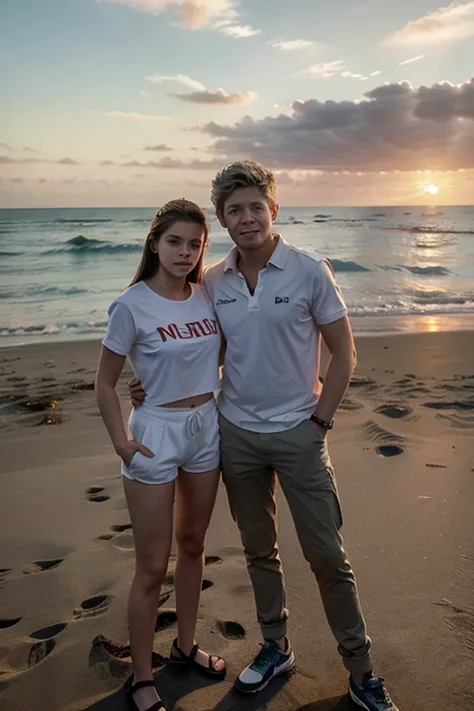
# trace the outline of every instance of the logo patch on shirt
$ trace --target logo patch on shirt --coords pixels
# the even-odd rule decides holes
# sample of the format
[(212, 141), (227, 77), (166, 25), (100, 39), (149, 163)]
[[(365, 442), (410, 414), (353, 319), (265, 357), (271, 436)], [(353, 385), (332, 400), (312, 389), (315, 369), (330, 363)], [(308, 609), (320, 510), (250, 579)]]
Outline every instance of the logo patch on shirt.
[(279, 296), (275, 297), (275, 304), (279, 304), (284, 303), (286, 304), (289, 303), (289, 297), (277, 297)]
[(232, 298), (234, 299), (218, 299), (216, 303), (216, 306), (226, 305), (229, 304), (234, 303), (237, 301), (236, 298)]
[(189, 322), (181, 326), (174, 323), (170, 324), (166, 327), (159, 327), (156, 329), (160, 336), (163, 342), (165, 342), (170, 338), (175, 339), (189, 339), (212, 335), (216, 335), (218, 332), (217, 322), (213, 319), (204, 318), (202, 321)]

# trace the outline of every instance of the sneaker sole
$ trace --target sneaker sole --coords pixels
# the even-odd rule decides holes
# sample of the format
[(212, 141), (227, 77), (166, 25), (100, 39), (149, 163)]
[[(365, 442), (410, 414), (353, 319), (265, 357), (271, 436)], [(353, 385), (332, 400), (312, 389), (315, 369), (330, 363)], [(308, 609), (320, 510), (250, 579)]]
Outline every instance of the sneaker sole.
[(352, 702), (356, 704), (359, 708), (365, 709), (365, 711), (370, 711), (370, 708), (357, 697), (352, 690), (350, 686), (349, 687), (349, 695)]
[(251, 689), (245, 689), (238, 686), (238, 678), (234, 684), (234, 686), (240, 693), (247, 694), (254, 694), (260, 692), (268, 686), (272, 680), (290, 670), (295, 666), (295, 659), (293, 650), (288, 660), (274, 671), (273, 675), (269, 678), (257, 688)]

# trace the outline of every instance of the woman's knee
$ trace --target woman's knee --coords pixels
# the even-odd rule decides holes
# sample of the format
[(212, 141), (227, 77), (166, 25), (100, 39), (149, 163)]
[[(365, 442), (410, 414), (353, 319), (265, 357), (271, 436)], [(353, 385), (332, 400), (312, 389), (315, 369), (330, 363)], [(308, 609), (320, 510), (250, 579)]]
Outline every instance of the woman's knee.
[(205, 535), (199, 532), (177, 532), (176, 537), (176, 541), (179, 551), (189, 557), (195, 559), (201, 558), (204, 552), (204, 541)]
[(166, 576), (168, 564), (168, 557), (165, 559), (158, 559), (153, 561), (137, 562), (135, 577), (137, 581), (148, 594), (152, 592), (161, 586)]

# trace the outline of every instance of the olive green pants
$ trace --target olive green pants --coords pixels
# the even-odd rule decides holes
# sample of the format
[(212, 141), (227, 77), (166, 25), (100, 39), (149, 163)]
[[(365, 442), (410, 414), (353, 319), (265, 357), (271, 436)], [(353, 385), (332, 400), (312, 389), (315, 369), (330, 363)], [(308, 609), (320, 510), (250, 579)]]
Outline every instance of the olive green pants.
[(289, 613), (286, 608), (284, 579), (277, 541), (275, 486), (277, 475), (290, 509), (303, 553), (316, 578), (329, 625), (336, 640), (346, 668), (354, 672), (366, 672), (372, 669), (369, 651), (371, 644), (360, 607), (354, 574), (345, 554), (341, 532), (342, 516), (333, 469), (329, 458), (326, 441), (321, 440), (310, 419), (287, 431), (272, 433), (258, 433), (237, 427), (221, 415), (220, 420), (222, 470), (232, 515), (239, 527), (255, 598), (258, 618), (264, 639), (278, 639), (286, 635), (286, 621)]

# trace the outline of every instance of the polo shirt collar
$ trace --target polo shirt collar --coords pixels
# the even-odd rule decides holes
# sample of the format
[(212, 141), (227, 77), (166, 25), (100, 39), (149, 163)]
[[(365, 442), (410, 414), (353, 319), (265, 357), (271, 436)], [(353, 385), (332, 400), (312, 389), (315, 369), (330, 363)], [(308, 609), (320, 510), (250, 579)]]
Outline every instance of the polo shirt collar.
[[(268, 261), (268, 263), (279, 269), (283, 270), (285, 266), (289, 251), (289, 245), (284, 240), (280, 234), (276, 234), (278, 241), (276, 246), (271, 256)], [(226, 257), (224, 263), (224, 272), (232, 271), (236, 272), (238, 271), (237, 267), (238, 251), (237, 247), (233, 247)]]

